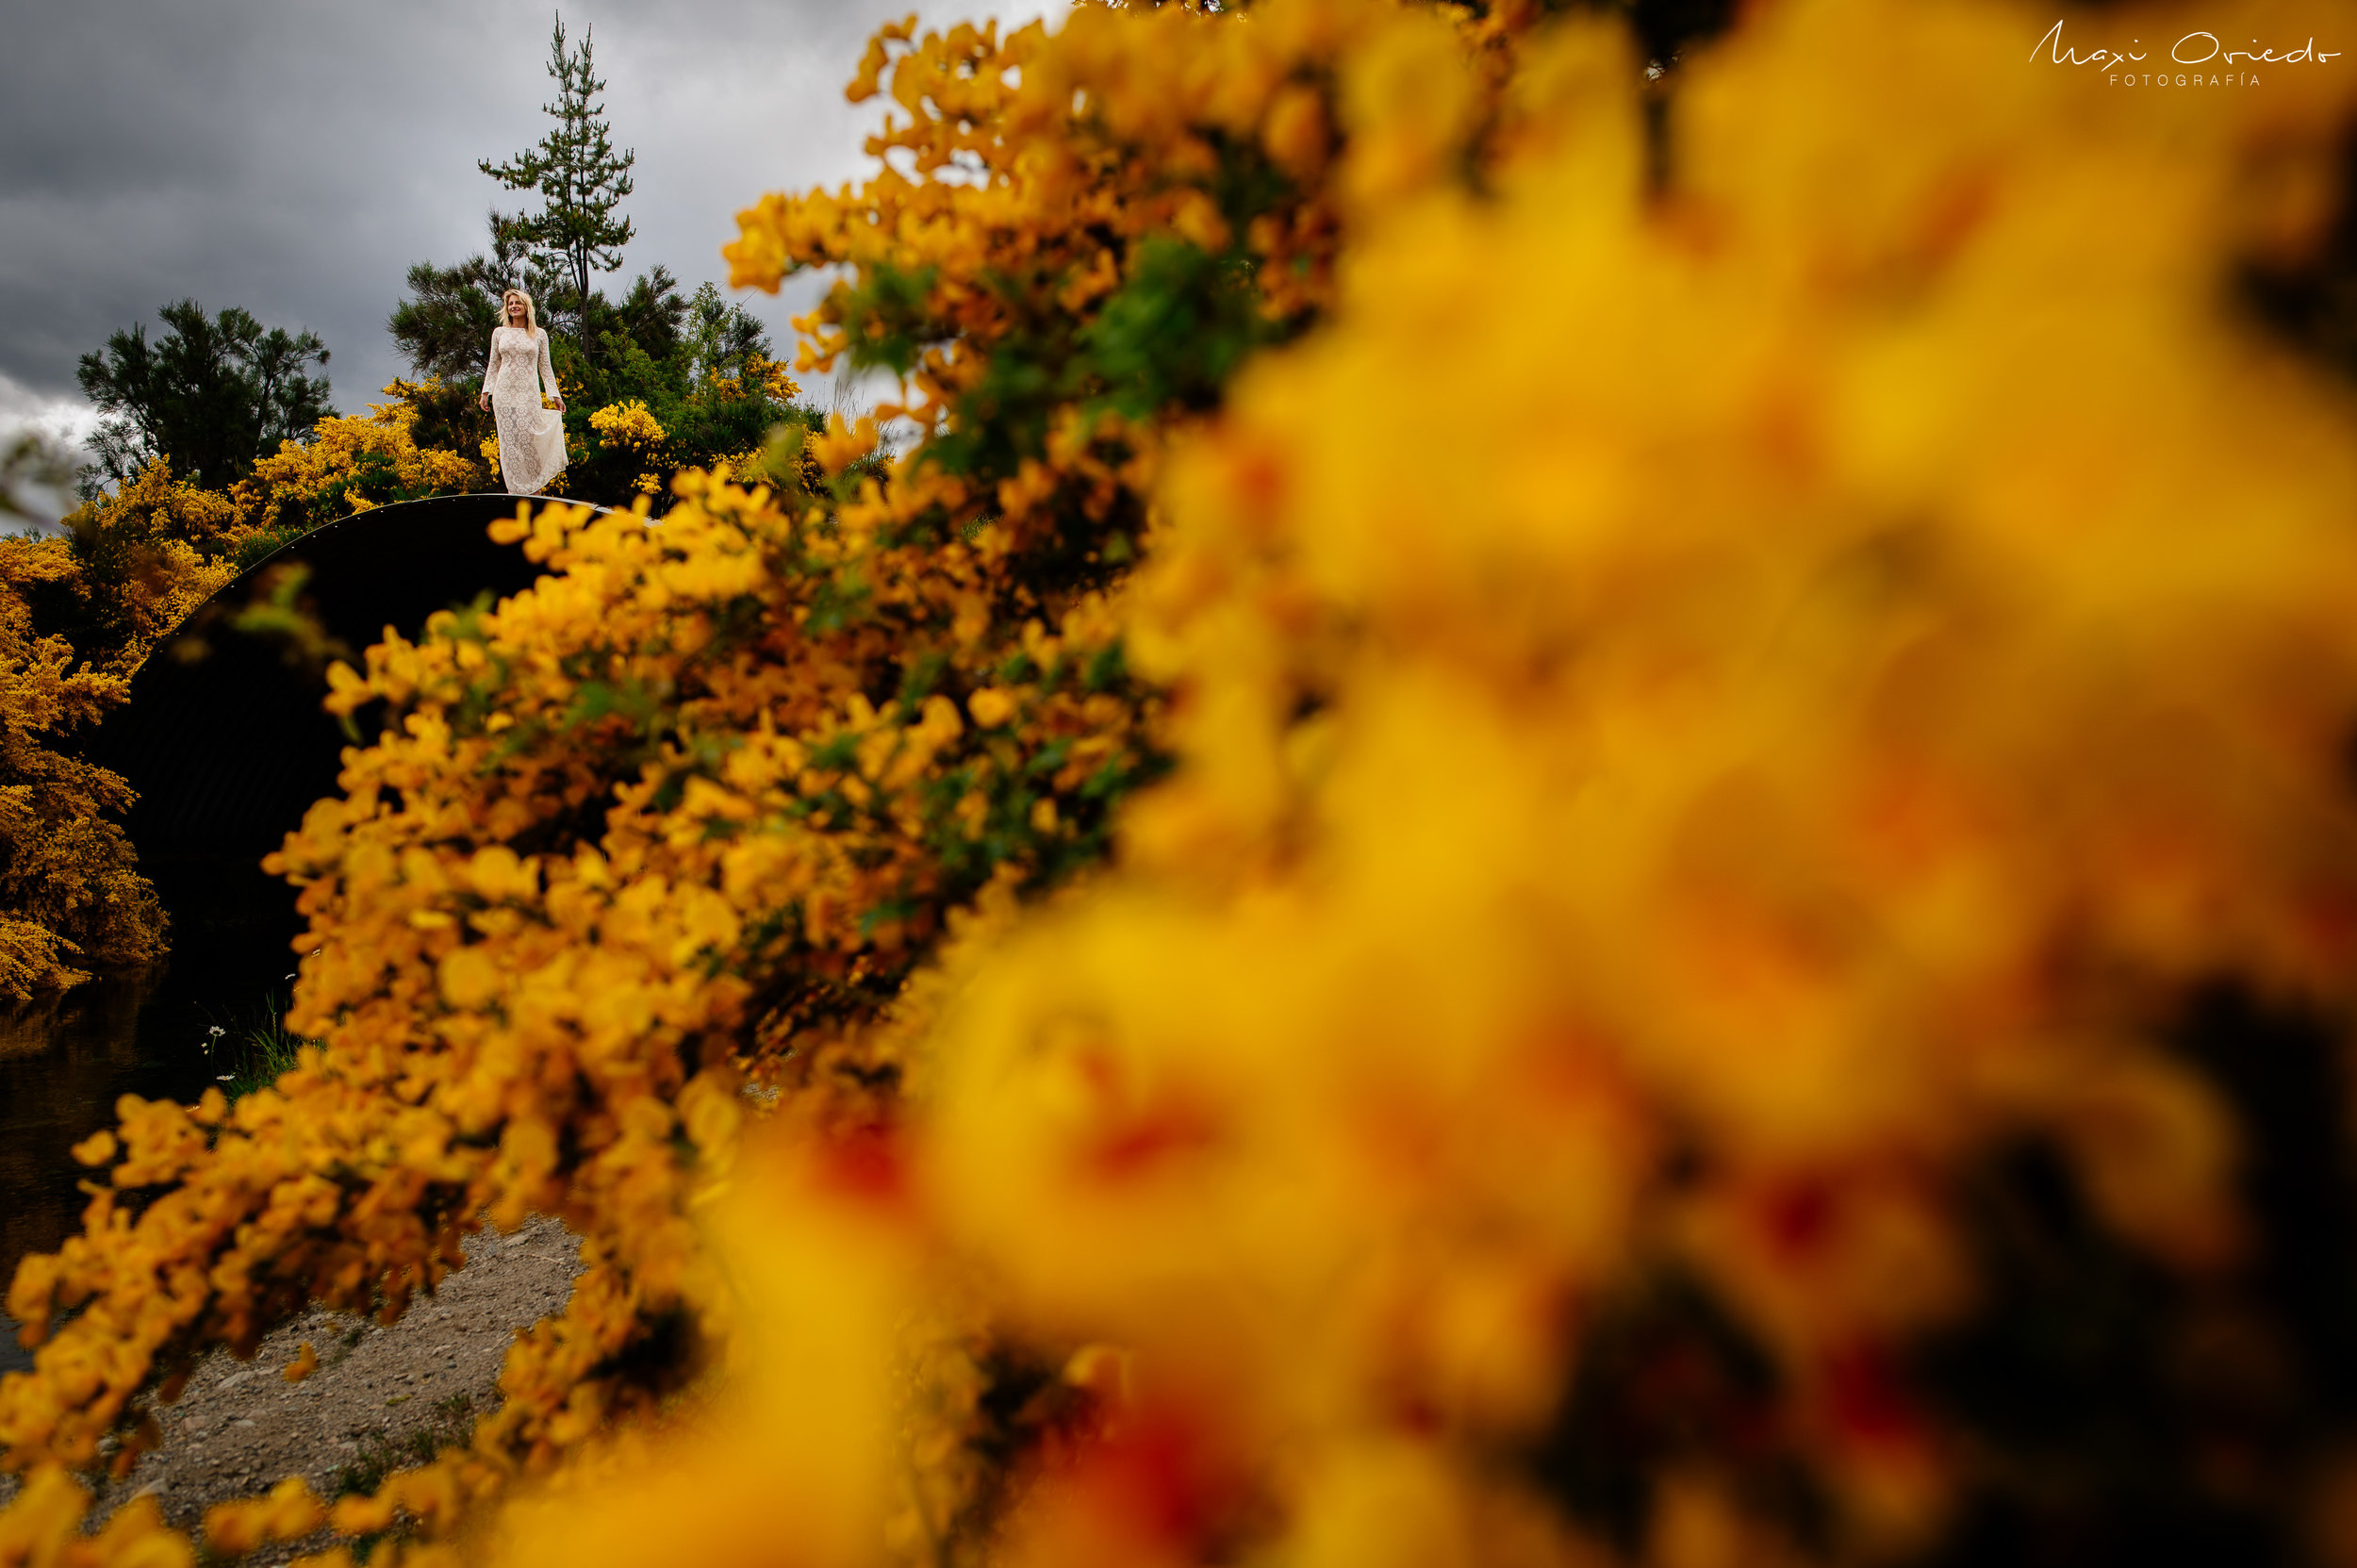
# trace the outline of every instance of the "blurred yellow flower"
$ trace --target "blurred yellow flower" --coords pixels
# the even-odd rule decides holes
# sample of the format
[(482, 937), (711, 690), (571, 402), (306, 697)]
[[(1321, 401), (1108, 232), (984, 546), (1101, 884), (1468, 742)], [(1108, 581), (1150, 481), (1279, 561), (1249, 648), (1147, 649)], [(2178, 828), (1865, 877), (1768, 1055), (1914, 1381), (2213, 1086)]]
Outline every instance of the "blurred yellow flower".
[[(21, 1267), (8, 1302), (39, 1346), (33, 1374), (0, 1382), (0, 1441), (31, 1477), (0, 1538), (61, 1552), (87, 1505), (52, 1461), (88, 1465), (204, 1344), (247, 1346), (308, 1296), (394, 1313), (457, 1265), (466, 1229), (554, 1211), (586, 1238), (571, 1303), (519, 1339), (475, 1443), (323, 1511), (298, 1481), (212, 1510), (208, 1546), (403, 1529), (402, 1561), (1700, 1564), (1900, 1561), (1931, 1554), (1994, 1466), (1918, 1371), (1922, 1347), (1991, 1306), (1976, 1207), (2009, 1150), (2048, 1150), (2096, 1246), (2198, 1294), (2251, 1256), (2236, 1110), (2164, 1036), (2188, 994), (2222, 974), (2332, 1019), (2357, 1010), (2357, 815), (2345, 767), (2357, 694), (2357, 449), (2348, 398), (2221, 302), (2258, 169), (2326, 163), (2357, 109), (2357, 83), (2095, 114), (2079, 77), (2015, 70), (2019, 13), (1968, 0), (1785, 0), (1679, 64), (1661, 153), (1628, 31), (1609, 16), (1268, 0), (1242, 13), (1079, 8), (1062, 28), (883, 28), (852, 88), (895, 104), (866, 188), (767, 199), (739, 217), (738, 280), (849, 267), (809, 322), (806, 361), (903, 356), (915, 445), (876, 462), (876, 422), (838, 419), (755, 487), (689, 470), (663, 523), (552, 504), (496, 525), (552, 571), (529, 592), (385, 642), (331, 677), (331, 711), (394, 714), (270, 864), (302, 886), (301, 1066), (238, 1104), (124, 1101), (83, 1235)], [(1235, 365), (1137, 349), (1174, 301), (1237, 327)], [(1403, 366), (1419, 405), (1494, 419), (1471, 458), (1402, 432)], [(643, 408), (614, 407), (601, 431), (660, 441)], [(2283, 1485), (2325, 1515), (2323, 1465)]]

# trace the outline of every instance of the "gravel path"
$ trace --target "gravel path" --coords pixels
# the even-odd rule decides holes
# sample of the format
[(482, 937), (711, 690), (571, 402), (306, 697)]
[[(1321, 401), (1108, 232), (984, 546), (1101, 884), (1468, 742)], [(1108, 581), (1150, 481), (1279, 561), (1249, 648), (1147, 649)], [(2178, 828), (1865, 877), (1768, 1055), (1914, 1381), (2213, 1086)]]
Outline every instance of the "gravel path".
[[(141, 1493), (153, 1493), (173, 1525), (191, 1529), (213, 1502), (258, 1493), (285, 1475), (303, 1474), (322, 1499), (333, 1499), (344, 1480), (358, 1479), (371, 1488), (384, 1472), (420, 1462), (437, 1445), (461, 1437), (472, 1418), (497, 1407), (496, 1377), (515, 1330), (561, 1309), (580, 1270), (577, 1239), (554, 1219), (535, 1218), (507, 1237), (482, 1232), (466, 1240), (467, 1264), (391, 1327), (317, 1308), (270, 1335), (248, 1363), (217, 1350), (199, 1364), (180, 1399), (162, 1412), (164, 1441), (123, 1480), (105, 1487), (95, 1516)], [(290, 1385), (278, 1375), (307, 1340), (321, 1362), (309, 1378)], [(16, 1477), (0, 1476), (0, 1506), (15, 1494)], [(252, 1557), (255, 1564), (282, 1560), (293, 1548)]]

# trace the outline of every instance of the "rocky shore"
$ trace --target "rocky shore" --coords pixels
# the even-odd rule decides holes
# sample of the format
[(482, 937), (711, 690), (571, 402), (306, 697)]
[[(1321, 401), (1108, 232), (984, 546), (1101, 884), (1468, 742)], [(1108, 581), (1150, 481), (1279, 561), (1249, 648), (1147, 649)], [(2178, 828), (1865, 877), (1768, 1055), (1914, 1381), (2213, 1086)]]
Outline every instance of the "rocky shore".
[[(354, 1488), (368, 1490), (387, 1471), (420, 1462), (441, 1444), (462, 1440), (474, 1418), (497, 1408), (497, 1372), (516, 1330), (561, 1308), (580, 1269), (577, 1239), (554, 1219), (535, 1218), (511, 1235), (478, 1234), (466, 1242), (467, 1264), (392, 1326), (317, 1309), (270, 1334), (250, 1362), (216, 1351), (200, 1364), (179, 1400), (162, 1412), (163, 1444), (100, 1495), (97, 1517), (137, 1494), (152, 1494), (173, 1525), (192, 1530), (212, 1503), (262, 1491), (283, 1476), (303, 1475), (323, 1499)], [(321, 1362), (308, 1378), (290, 1385), (280, 1374), (307, 1341)], [(14, 1494), (16, 1477), (0, 1476), (0, 1506)], [(289, 1548), (249, 1560), (263, 1564), (293, 1554)]]

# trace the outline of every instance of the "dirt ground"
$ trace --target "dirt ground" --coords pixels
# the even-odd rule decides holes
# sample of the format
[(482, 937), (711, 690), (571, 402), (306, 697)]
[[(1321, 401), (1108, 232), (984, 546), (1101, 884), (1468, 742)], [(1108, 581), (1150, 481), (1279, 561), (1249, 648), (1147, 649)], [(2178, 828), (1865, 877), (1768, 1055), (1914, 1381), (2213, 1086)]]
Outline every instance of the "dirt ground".
[[(268, 1336), (251, 1362), (216, 1351), (200, 1364), (180, 1399), (162, 1412), (163, 1441), (127, 1477), (103, 1490), (94, 1520), (137, 1494), (153, 1494), (173, 1524), (192, 1530), (208, 1506), (228, 1497), (255, 1494), (287, 1475), (303, 1475), (324, 1500), (354, 1486), (369, 1491), (387, 1471), (419, 1463), (439, 1444), (461, 1440), (473, 1418), (497, 1408), (496, 1377), (515, 1330), (562, 1308), (579, 1270), (577, 1239), (555, 1220), (536, 1217), (511, 1235), (478, 1234), (466, 1242), (468, 1263), (392, 1326), (316, 1309)], [(290, 1385), (279, 1374), (307, 1340), (321, 1362), (309, 1378)], [(255, 1564), (282, 1560), (299, 1548), (289, 1547), (250, 1558)], [(0, 1506), (14, 1495), (16, 1479), (0, 1476)]]

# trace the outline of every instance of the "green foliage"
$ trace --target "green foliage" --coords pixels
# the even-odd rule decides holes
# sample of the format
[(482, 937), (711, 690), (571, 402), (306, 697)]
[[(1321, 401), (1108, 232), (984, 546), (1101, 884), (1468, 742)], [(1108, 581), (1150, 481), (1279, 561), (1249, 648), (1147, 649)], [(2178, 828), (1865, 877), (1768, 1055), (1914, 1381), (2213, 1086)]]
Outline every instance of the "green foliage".
[(419, 261), (409, 269), (406, 280), (412, 297), (397, 304), (387, 322), (387, 330), (416, 374), (453, 385), (480, 376), (491, 334), (501, 321), (501, 298), (510, 287), (523, 287), (537, 296), (545, 292), (538, 279), (528, 275), (519, 243), (503, 229), (499, 214), (491, 214), (492, 254), (478, 254), (450, 268)]
[[(1076, 403), (1138, 419), (1171, 408), (1215, 408), (1228, 376), (1247, 353), (1297, 333), (1302, 323), (1272, 322), (1257, 309), (1253, 258), (1239, 247), (1215, 256), (1182, 239), (1165, 236), (1143, 241), (1130, 275), (1090, 319), (1028, 308), (1034, 279), (1000, 280), (1009, 318), (1021, 323), (997, 342), (980, 383), (961, 397), (952, 428), (931, 441), (929, 451), (949, 472), (1004, 475), (1044, 454), (1050, 426), (1060, 411)], [(928, 315), (931, 272), (875, 265), (837, 293), (855, 366), (906, 371), (929, 343), (940, 340), (946, 327)]]
[[(637, 278), (618, 303), (592, 294), (585, 315), (594, 331), (585, 355), (560, 341), (552, 351), (567, 395), (568, 495), (603, 504), (626, 505), (640, 493), (644, 476), (655, 477), (657, 506), (667, 503), (668, 474), (683, 467), (707, 467), (724, 457), (740, 461), (766, 448), (781, 424), (794, 430), (822, 429), (824, 420), (808, 406), (787, 401), (770, 382), (773, 348), (759, 321), (707, 283), (686, 297), (668, 270), (658, 266)], [(665, 437), (657, 447), (611, 439), (592, 423), (598, 410), (634, 402), (643, 404)]]
[(223, 488), (248, 472), (257, 456), (304, 433), (330, 411), (328, 380), (307, 374), (305, 366), (327, 363), (329, 353), (316, 334), (263, 328), (257, 318), (235, 306), (209, 317), (194, 300), (182, 300), (159, 310), (167, 334), (151, 344), (143, 322), (110, 336), (103, 351), (83, 355), (78, 371), (80, 388), (104, 415), (92, 443), (100, 458), (95, 470), (117, 485), (127, 481), (158, 456), (169, 457), (185, 479), (206, 487)]
[(903, 376), (915, 368), (925, 343), (943, 339), (944, 330), (932, 321), (931, 305), (939, 270), (931, 266), (906, 267), (880, 258), (863, 269), (856, 287), (839, 294), (845, 331), (851, 345), (851, 361), (856, 368), (883, 368)]
[(256, 531), (240, 541), (232, 562), (235, 572), (241, 574), (286, 546), (312, 532), (320, 525), (304, 515), (293, 520)]
[(296, 1065), (302, 1047), (317, 1043), (288, 1032), (284, 1026), (284, 1011), (277, 995), (266, 995), (253, 1013), (208, 1028), (204, 1048), (227, 1097), (234, 1100), (273, 1083), (279, 1075)]
[[(475, 347), (472, 362), (459, 379), (430, 378), (422, 384), (398, 380), (386, 389), (418, 413), (411, 432), (411, 439), (418, 449), (452, 452), (471, 462), (478, 458), (484, 442), (495, 434), (495, 419), (478, 404), (489, 329)], [(485, 470), (483, 478), (488, 487), (497, 488), (496, 478)]]
[(1277, 335), (1257, 311), (1250, 257), (1239, 249), (1216, 257), (1183, 240), (1163, 237), (1141, 244), (1132, 275), (1105, 304), (1080, 335), (1109, 404), (1129, 417), (1142, 418), (1172, 405), (1198, 409), (1216, 406), (1229, 373), (1246, 354)]
[(583, 310), (584, 338), (588, 363), (612, 366), (623, 363), (633, 352), (668, 363), (678, 359), (690, 304), (679, 294), (677, 279), (660, 263), (635, 279), (620, 300), (609, 303), (600, 295), (590, 296)]
[[(564, 276), (573, 302), (588, 301), (592, 271), (613, 272), (620, 265), (620, 249), (635, 233), (631, 220), (615, 216), (620, 203), (635, 188), (629, 173), (635, 153), (614, 151), (602, 104), (596, 99), (606, 84), (594, 75), (591, 29), (585, 29), (579, 49), (568, 51), (561, 17), (553, 24), (548, 74), (558, 85), (557, 101), (542, 107), (558, 123), (537, 144), (502, 164), (481, 159), (477, 167), (511, 190), (535, 190), (543, 201), (540, 212), (493, 217), (494, 235), (530, 248), (536, 261)], [(582, 322), (584, 339), (590, 322)]]
[(687, 303), (681, 328), (693, 379), (719, 379), (743, 377), (756, 361), (768, 361), (774, 353), (761, 322), (742, 306), (723, 301), (717, 287), (708, 281), (701, 285)]

